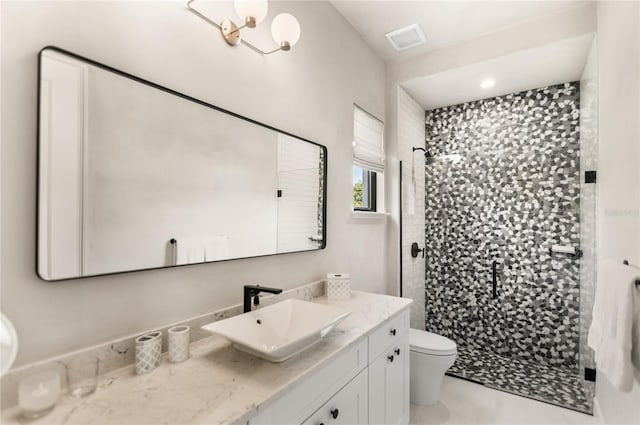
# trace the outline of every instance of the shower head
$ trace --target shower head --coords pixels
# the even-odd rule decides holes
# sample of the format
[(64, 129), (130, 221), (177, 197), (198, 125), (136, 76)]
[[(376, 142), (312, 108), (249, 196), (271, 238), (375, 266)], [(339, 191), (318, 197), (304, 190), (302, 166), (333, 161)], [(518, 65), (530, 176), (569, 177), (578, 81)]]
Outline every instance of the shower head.
[(423, 151), (424, 153), (425, 159), (425, 163), (426, 165), (430, 165), (436, 162), (436, 158), (429, 153), (425, 148), (419, 147), (412, 147), (412, 151), (414, 152), (418, 150)]
[(456, 164), (462, 161), (465, 158), (460, 154), (458, 153), (444, 154), (433, 156), (424, 148), (418, 147), (412, 147), (412, 151), (414, 152), (418, 150), (424, 152), (425, 160), (425, 165), (431, 165), (439, 161), (439, 159)]

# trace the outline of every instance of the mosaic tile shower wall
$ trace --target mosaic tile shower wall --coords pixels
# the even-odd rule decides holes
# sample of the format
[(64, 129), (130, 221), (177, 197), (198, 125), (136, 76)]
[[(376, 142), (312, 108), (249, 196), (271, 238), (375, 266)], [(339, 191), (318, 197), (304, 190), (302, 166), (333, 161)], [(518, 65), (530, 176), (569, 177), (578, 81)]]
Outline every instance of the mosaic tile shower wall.
[[(426, 112), (426, 148), (437, 160), (426, 167), (426, 329), (452, 339), (464, 350), (476, 350), (547, 366), (558, 366), (578, 372), (579, 356), (579, 261), (568, 254), (549, 254), (550, 245), (559, 244), (580, 247), (579, 83), (573, 82), (434, 110)], [(493, 263), (496, 269), (495, 298), (493, 287)], [(442, 155), (460, 154), (459, 159)]]

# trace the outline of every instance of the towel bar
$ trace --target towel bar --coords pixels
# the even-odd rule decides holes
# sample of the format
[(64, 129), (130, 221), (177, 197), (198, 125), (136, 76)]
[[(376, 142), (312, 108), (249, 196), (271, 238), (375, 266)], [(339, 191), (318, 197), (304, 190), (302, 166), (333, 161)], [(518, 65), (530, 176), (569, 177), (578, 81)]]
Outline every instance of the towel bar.
[[(623, 264), (637, 269), (640, 269), (640, 267), (634, 265), (629, 263), (628, 260), (623, 260)], [(640, 279), (636, 279), (634, 282), (637, 289), (640, 289)]]

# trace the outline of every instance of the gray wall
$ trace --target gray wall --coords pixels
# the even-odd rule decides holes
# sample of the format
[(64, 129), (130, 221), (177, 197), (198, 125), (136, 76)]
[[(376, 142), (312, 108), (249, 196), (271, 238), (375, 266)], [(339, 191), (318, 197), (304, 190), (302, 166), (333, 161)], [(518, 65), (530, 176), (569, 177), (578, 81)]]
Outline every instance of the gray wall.
[[(351, 272), (353, 288), (385, 293), (386, 221), (352, 222), (351, 217), (351, 189), (353, 102), (377, 116), (384, 117), (384, 65), (331, 5), (325, 2), (271, 2), (267, 22), (245, 36), (264, 48), (271, 46), (269, 22), (278, 12), (289, 11), (298, 17), (302, 28), (301, 41), (289, 52), (263, 57), (245, 47), (230, 48), (219, 38), (217, 30), (186, 10), (183, 2), (0, 2), (1, 28), (2, 139), (1, 156), (1, 310), (13, 320), (21, 341), (16, 366), (206, 313), (241, 301), (241, 285), (255, 282), (287, 289), (322, 278), (328, 272)], [(35, 274), (37, 53), (45, 45), (55, 45), (319, 143), (328, 146), (328, 248), (323, 251), (142, 272), (48, 284), (40, 280)], [(232, 4), (204, 1), (201, 9), (216, 19), (235, 16)]]

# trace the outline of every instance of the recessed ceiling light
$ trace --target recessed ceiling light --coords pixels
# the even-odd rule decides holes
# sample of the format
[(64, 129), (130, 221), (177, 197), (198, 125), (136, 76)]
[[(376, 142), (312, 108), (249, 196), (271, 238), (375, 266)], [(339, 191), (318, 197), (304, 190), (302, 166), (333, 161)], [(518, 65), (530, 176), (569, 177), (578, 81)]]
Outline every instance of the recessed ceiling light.
[(482, 81), (480, 85), (483, 88), (489, 88), (494, 86), (495, 84), (495, 80), (491, 79), (486, 79)]
[(411, 48), (426, 42), (426, 37), (418, 25), (419, 24), (413, 24), (394, 31), (390, 32), (385, 35), (394, 48), (399, 51)]

